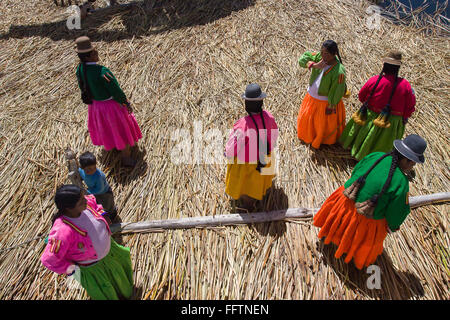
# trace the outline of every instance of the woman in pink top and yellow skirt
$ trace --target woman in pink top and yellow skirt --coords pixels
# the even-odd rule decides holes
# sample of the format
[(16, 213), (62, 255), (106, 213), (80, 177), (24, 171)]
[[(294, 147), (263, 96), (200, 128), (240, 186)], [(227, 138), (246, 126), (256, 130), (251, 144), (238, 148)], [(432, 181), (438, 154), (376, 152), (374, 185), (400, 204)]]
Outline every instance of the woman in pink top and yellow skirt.
[(236, 200), (241, 199), (244, 203), (244, 207), (249, 208), (257, 200), (262, 200), (267, 191), (272, 185), (272, 181), (275, 175), (274, 168), (275, 155), (272, 153), (278, 136), (278, 128), (274, 118), (270, 112), (262, 109), (263, 104), (263, 100), (267, 95), (261, 91), (259, 84), (251, 84), (246, 87), (246, 91), (242, 96), (245, 102), (245, 109), (248, 115), (240, 119), (235, 123), (226, 145), (225, 155), (228, 159), (226, 179), (226, 193)]

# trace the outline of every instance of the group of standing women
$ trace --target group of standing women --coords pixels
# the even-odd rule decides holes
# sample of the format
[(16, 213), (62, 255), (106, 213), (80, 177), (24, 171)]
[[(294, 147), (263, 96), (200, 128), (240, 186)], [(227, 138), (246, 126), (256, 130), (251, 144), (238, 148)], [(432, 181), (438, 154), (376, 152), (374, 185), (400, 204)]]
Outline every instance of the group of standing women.
[[(402, 140), (408, 119), (415, 110), (415, 94), (407, 80), (399, 77), (402, 54), (393, 51), (383, 58), (383, 67), (380, 74), (369, 79), (359, 92), (359, 99), (362, 105), (346, 125), (345, 107), (342, 98), (350, 96), (346, 81), (346, 72), (336, 42), (328, 40), (323, 43), (320, 52), (305, 52), (298, 60), (300, 66), (311, 70), (308, 89), (300, 107), (297, 120), (297, 137), (317, 150), (323, 144), (331, 145), (340, 142), (343, 147), (351, 150), (351, 155), (359, 161), (348, 181), (328, 198), (314, 218), (314, 225), (320, 228), (319, 238), (325, 237), (325, 244), (332, 242), (337, 245), (336, 258), (346, 254), (345, 263), (353, 259), (356, 267), (360, 269), (373, 263), (382, 252), (384, 240), (388, 233), (397, 232), (410, 212), (408, 199), (409, 191), (408, 176), (415, 164), (424, 162), (424, 154), (427, 144), (421, 137), (413, 134)], [(261, 168), (272, 166), (275, 158), (272, 153), (278, 133), (276, 122), (270, 112), (262, 110), (262, 101), (266, 96), (256, 84), (250, 84), (242, 97), (245, 101), (245, 110), (249, 114), (236, 122), (228, 141), (225, 154), (229, 160), (226, 179), (226, 191), (234, 200), (240, 200), (243, 207), (250, 209), (256, 200), (261, 200), (272, 185), (273, 171), (262, 172)], [(252, 131), (261, 132), (252, 140)], [(241, 154), (243, 150), (251, 156), (246, 158)], [(252, 142), (257, 145), (252, 154)]]
[[(412, 135), (401, 140), (406, 122), (414, 110), (415, 98), (409, 82), (397, 76), (402, 57), (395, 53), (385, 58), (381, 74), (370, 79), (360, 91), (359, 98), (364, 103), (345, 127), (345, 108), (341, 98), (348, 94), (345, 69), (336, 43), (328, 39), (318, 53), (306, 52), (299, 60), (299, 64), (312, 70), (307, 93), (300, 108), (297, 122), (298, 138), (316, 148), (323, 144), (334, 144), (339, 140), (360, 161), (355, 168), (350, 179), (329, 197), (314, 218), (314, 225), (320, 227), (319, 237), (325, 237), (325, 243), (333, 242), (338, 245), (337, 258), (346, 253), (346, 263), (353, 258), (358, 269), (371, 264), (381, 252), (386, 233), (397, 231), (409, 212), (407, 172), (417, 163), (423, 163), (426, 143), (420, 136)], [(57, 189), (55, 200), (58, 211), (54, 218), (47, 245), (40, 261), (48, 268), (57, 273), (70, 275), (79, 270), (81, 284), (92, 299), (108, 299), (129, 298), (133, 295), (133, 275), (129, 250), (113, 241), (103, 207), (96, 202), (96, 198), (74, 185), (64, 185)], [(268, 192), (275, 176), (273, 151), (278, 137), (278, 127), (272, 114), (262, 108), (266, 95), (257, 84), (249, 84), (242, 96), (247, 114), (236, 122), (225, 148), (225, 155), (228, 159), (225, 190), (233, 199), (241, 200), (244, 207), (250, 208)], [(98, 53), (87, 36), (76, 39), (77, 51), (80, 61), (76, 73), (83, 100), (88, 106), (88, 128), (93, 145), (103, 146), (107, 150), (116, 149), (121, 151), (123, 166), (134, 166), (135, 162), (131, 157), (130, 149), (142, 136), (130, 104), (111, 71), (98, 63)]]
[(340, 142), (344, 148), (351, 150), (352, 156), (359, 160), (373, 152), (389, 152), (393, 147), (394, 140), (402, 138), (405, 130), (405, 126), (409, 118), (415, 110), (416, 99), (413, 89), (406, 79), (399, 77), (399, 71), (402, 61), (402, 55), (398, 52), (392, 52), (382, 59), (383, 65), (380, 75), (371, 77), (363, 86), (359, 93), (359, 99), (362, 104), (361, 108), (353, 114), (349, 122), (345, 126), (345, 109), (342, 98), (349, 95), (346, 83), (346, 73), (336, 42), (328, 40), (323, 43), (320, 53), (306, 52), (299, 59), (299, 66), (312, 70), (309, 82), (309, 88), (300, 108), (297, 121), (297, 137), (317, 150), (321, 144), (331, 145)]

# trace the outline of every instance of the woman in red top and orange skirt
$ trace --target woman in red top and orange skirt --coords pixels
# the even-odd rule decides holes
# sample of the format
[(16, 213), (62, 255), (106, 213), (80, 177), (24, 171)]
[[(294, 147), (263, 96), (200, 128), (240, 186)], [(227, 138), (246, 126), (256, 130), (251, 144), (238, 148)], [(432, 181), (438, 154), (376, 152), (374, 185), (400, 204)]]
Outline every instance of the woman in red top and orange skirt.
[(398, 72), (401, 64), (401, 53), (397, 52), (391, 52), (388, 56), (383, 59), (383, 69), (379, 76), (374, 76), (368, 80), (359, 93), (359, 99), (364, 105), (355, 113), (347, 124), (339, 140), (343, 147), (351, 150), (351, 154), (359, 161), (367, 155), (374, 152), (389, 152), (393, 147), (394, 140), (403, 138), (405, 130), (405, 125), (411, 115), (415, 110), (416, 98), (413, 90), (407, 80), (398, 76)]

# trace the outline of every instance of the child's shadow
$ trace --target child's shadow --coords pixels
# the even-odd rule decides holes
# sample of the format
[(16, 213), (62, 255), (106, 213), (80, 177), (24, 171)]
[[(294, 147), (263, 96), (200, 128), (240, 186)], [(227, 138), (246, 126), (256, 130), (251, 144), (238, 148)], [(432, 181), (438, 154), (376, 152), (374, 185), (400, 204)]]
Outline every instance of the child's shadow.
[(120, 152), (116, 150), (110, 151), (102, 150), (98, 158), (103, 167), (106, 171), (105, 173), (108, 172), (108, 176), (112, 178), (115, 182), (124, 186), (128, 185), (129, 183), (138, 179), (146, 173), (148, 168), (148, 165), (145, 159), (146, 154), (146, 150), (138, 147), (133, 147), (132, 150), (131, 157), (136, 160), (136, 164), (133, 168), (123, 167), (121, 164)]
[(323, 239), (317, 242), (317, 248), (322, 254), (322, 262), (327, 265), (333, 268), (342, 283), (351, 290), (366, 296), (377, 299), (404, 300), (411, 298), (415, 298), (424, 296), (424, 290), (419, 280), (414, 274), (407, 272), (395, 270), (392, 261), (385, 251), (377, 258), (373, 265), (378, 266), (381, 272), (380, 281), (380, 288), (369, 289), (368, 284), (376, 285), (376, 281), (372, 282), (369, 278), (375, 275), (374, 271), (366, 268), (359, 270), (356, 268), (352, 261), (347, 264), (344, 261), (345, 255), (337, 260), (334, 256), (337, 246), (333, 244), (324, 245)]

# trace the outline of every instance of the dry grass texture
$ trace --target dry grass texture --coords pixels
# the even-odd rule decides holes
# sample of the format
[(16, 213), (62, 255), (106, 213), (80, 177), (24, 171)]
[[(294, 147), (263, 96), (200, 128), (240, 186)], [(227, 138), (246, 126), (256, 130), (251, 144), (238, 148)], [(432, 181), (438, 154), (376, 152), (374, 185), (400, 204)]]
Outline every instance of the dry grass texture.
[[(318, 50), (325, 39), (338, 41), (353, 97), (345, 101), (348, 118), (359, 106), (356, 95), (367, 79), (381, 70), (380, 58), (391, 49), (400, 49), (405, 54), (401, 74), (409, 80), (417, 93), (417, 109), (407, 126), (407, 134), (419, 133), (429, 142), (426, 164), (417, 167), (417, 180), (410, 185), (411, 195), (450, 191), (449, 174), (449, 39), (428, 37), (411, 28), (396, 26), (383, 19), (379, 30), (369, 30), (365, 25), (367, 1), (337, 1), (277, 0), (145, 1), (133, 9), (105, 11), (88, 19), (80, 32), (65, 29), (66, 13), (48, 0), (27, 1), (3, 0), (0, 4), (0, 175), (0, 299), (86, 299), (84, 290), (69, 289), (65, 279), (45, 269), (39, 260), (55, 209), (53, 199), (56, 186), (68, 182), (64, 151), (68, 144), (77, 152), (94, 151), (113, 189), (122, 221), (134, 221), (221, 214), (232, 211), (229, 199), (224, 192), (225, 165), (175, 165), (170, 160), (170, 153), (175, 144), (170, 135), (176, 127), (191, 130), (193, 120), (203, 121), (203, 130), (216, 128), (225, 134), (235, 121), (245, 114), (240, 96), (248, 83), (257, 81), (268, 95), (264, 105), (275, 117), (281, 130), (278, 151), (281, 156), (275, 188), (265, 201), (266, 208), (317, 207), (348, 178), (355, 162), (339, 147), (325, 147), (315, 152), (296, 139), (296, 119), (300, 103), (307, 88), (309, 74), (297, 64), (298, 57), (306, 50)], [(369, 275), (333, 257), (334, 250), (317, 240), (317, 230), (309, 220), (249, 226), (171, 231), (158, 233), (128, 235), (119, 240), (131, 249), (138, 299), (449, 299), (449, 208), (448, 204), (414, 209), (400, 231), (385, 241), (385, 252), (376, 262), (382, 269), (382, 289), (368, 290), (365, 283)], [(78, 60), (73, 50), (73, 39), (87, 33), (98, 46), (101, 62), (113, 71), (127, 95), (132, 95), (133, 106), (144, 137), (134, 153), (140, 160), (131, 173), (118, 167), (116, 154), (109, 154), (92, 145), (87, 130), (87, 107), (82, 104), (74, 72)], [(19, 247), (7, 249), (29, 240), (33, 240)]]

